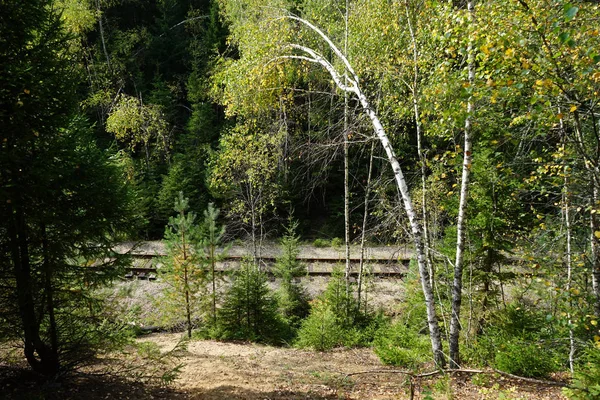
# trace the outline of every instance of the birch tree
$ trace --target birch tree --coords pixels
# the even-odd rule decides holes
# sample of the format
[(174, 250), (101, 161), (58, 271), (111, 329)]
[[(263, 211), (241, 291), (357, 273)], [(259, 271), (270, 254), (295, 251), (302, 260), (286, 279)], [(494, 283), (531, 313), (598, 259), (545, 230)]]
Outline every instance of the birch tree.
[[(472, 115), (474, 111), (474, 98), (470, 96), (467, 103), (467, 115), (464, 128), (464, 146), (462, 172), (459, 209), (458, 209), (457, 232), (456, 255), (454, 267), (454, 276), (452, 292), (452, 304), (449, 345), (450, 355), (450, 366), (453, 368), (459, 368), (459, 364), (460, 356), (459, 352), (460, 318), (460, 311), (462, 300), (462, 284), (463, 266), (466, 231), (466, 215), (468, 192), (468, 188), (470, 176), (472, 143)], [(472, 88), (475, 78), (475, 63), (473, 31), (474, 0), (469, 0), (467, 5), (470, 23), (468, 49), (467, 47), (468, 67), (468, 84)]]
[(301, 44), (289, 43), (283, 47), (288, 49), (288, 54), (279, 56), (276, 60), (298, 60), (318, 64), (328, 72), (339, 89), (352, 95), (358, 100), (364, 113), (368, 116), (372, 124), (374, 132), (384, 149), (394, 174), (395, 181), (400, 192), (403, 204), (410, 223), (412, 238), (415, 248), (422, 287), (425, 298), (429, 331), (435, 360), (439, 366), (444, 366), (445, 360), (442, 348), (441, 336), (435, 308), (434, 297), (428, 271), (423, 240), (423, 232), (417, 216), (403, 172), (387, 134), (378, 116), (361, 87), (359, 77), (346, 57), (326, 34), (317, 27), (308, 21), (294, 15), (288, 15), (283, 17), (300, 24), (316, 34), (326, 43), (328, 48), (342, 64), (341, 71), (330, 62), (321, 54), (312, 48)]

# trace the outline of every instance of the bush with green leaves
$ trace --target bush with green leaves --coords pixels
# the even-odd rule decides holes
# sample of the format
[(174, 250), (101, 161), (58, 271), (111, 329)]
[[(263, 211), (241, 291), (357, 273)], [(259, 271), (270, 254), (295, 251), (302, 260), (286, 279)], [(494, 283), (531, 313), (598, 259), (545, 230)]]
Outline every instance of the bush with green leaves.
[(342, 247), (345, 243), (343, 239), (339, 237), (336, 237), (332, 239), (330, 243), (332, 247), (336, 247), (337, 248)]
[(600, 349), (598, 343), (594, 343), (584, 350), (580, 365), (577, 366), (572, 384), (568, 387), (563, 389), (563, 393), (570, 399), (575, 400), (594, 400), (600, 398)]
[(500, 370), (512, 374), (527, 377), (546, 377), (552, 372), (556, 371), (558, 367), (552, 350), (547, 349), (541, 344), (517, 340), (509, 340), (499, 346), (494, 359), (494, 366)]
[(303, 321), (298, 334), (297, 346), (305, 348), (312, 348), (322, 351), (339, 346), (353, 347), (370, 345), (373, 340), (375, 333), (384, 320), (383, 316), (377, 313), (375, 316), (362, 314), (358, 309), (356, 300), (351, 290), (347, 292), (343, 272), (338, 266), (333, 272), (325, 291), (317, 300), (313, 301), (309, 316)]
[(161, 278), (166, 284), (163, 291), (163, 296), (158, 305), (161, 309), (166, 309), (176, 316), (177, 320), (184, 319), (188, 337), (192, 338), (192, 330), (195, 326), (195, 321), (202, 313), (202, 302), (206, 297), (206, 291), (207, 275), (201, 259), (199, 226), (195, 224), (196, 214), (189, 211), (189, 202), (180, 191), (179, 196), (175, 201), (174, 210), (177, 215), (169, 219), (169, 224), (165, 230), (165, 244), (167, 255), (161, 258), (162, 265), (159, 271)]
[(243, 259), (241, 268), (234, 276), (234, 281), (225, 296), (224, 304), (219, 311), (218, 324), (218, 338), (229, 340), (245, 340), (275, 344), (283, 343), (290, 338), (290, 330), (278, 311), (278, 303), (275, 295), (268, 287), (266, 274), (258, 269), (250, 259)]
[(431, 350), (428, 336), (420, 334), (410, 329), (402, 322), (398, 322), (383, 326), (376, 334), (373, 344), (375, 353), (377, 354), (383, 363), (398, 366), (414, 369), (424, 362), (431, 358)]
[(324, 301), (318, 299), (313, 302), (309, 317), (303, 321), (298, 334), (297, 346), (303, 348), (312, 348), (318, 351), (325, 351), (341, 345), (344, 341), (345, 330), (338, 322), (338, 320), (331, 307)]
[(329, 247), (331, 244), (330, 240), (318, 238), (313, 241), (313, 246), (319, 248)]
[[(504, 309), (491, 315), (489, 321), (484, 327), (483, 334), (477, 337), (474, 345), (466, 350), (466, 359), (478, 365), (491, 365), (499, 370), (526, 377), (545, 377), (550, 373), (558, 370), (565, 361), (563, 356), (569, 352), (560, 341), (560, 333), (556, 332), (542, 310), (533, 309), (523, 305), (510, 304)], [(553, 343), (552, 347), (547, 345)]]
[(280, 288), (278, 291), (279, 309), (283, 316), (292, 328), (298, 328), (302, 319), (308, 315), (310, 308), (308, 301), (308, 296), (305, 290), (299, 283), (295, 282), (295, 278), (306, 276), (307, 272), (306, 267), (303, 263), (298, 260), (299, 250), (299, 237), (295, 234), (299, 223), (290, 219), (288, 225), (285, 229), (285, 233), (281, 240), (282, 254), (277, 260), (272, 270), (273, 274), (280, 279)]

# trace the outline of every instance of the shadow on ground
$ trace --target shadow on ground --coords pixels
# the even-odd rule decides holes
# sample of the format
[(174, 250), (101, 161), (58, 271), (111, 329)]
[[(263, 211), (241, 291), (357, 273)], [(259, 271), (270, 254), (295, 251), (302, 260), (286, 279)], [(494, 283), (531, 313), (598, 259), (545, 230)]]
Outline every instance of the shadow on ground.
[(20, 369), (9, 369), (0, 367), (0, 400), (64, 400), (137, 399), (184, 399), (219, 400), (330, 400), (339, 398), (333, 392), (329, 394), (283, 390), (279, 391), (264, 392), (236, 386), (222, 386), (210, 389), (198, 389), (186, 391), (175, 388), (134, 382), (117, 376), (105, 375), (101, 376), (82, 374), (63, 379), (62, 381), (44, 382), (29, 371)]

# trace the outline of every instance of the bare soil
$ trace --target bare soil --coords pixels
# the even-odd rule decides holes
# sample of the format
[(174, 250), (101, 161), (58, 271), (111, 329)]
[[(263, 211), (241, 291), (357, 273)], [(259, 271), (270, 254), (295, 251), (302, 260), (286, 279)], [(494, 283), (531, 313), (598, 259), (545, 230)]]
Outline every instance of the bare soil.
[[(287, 348), (279, 348), (254, 344), (239, 344), (210, 341), (196, 341), (190, 343), (183, 359), (185, 366), (175, 387), (188, 394), (191, 398), (216, 400), (235, 399), (261, 400), (266, 399), (408, 399), (410, 395), (410, 385), (406, 375), (393, 373), (393, 368), (383, 366), (371, 349), (340, 349), (330, 352), (319, 352)], [(455, 375), (448, 379), (439, 377), (414, 381), (414, 399), (424, 399), (428, 394), (436, 399), (564, 399), (559, 388), (516, 381), (490, 375), (476, 379), (480, 386), (474, 384), (469, 374)], [(150, 340), (158, 344), (164, 352), (174, 346), (179, 335), (153, 335)], [(348, 374), (386, 370), (382, 373), (365, 373), (347, 377)]]
[[(182, 353), (179, 361), (184, 364), (179, 377), (174, 383), (167, 387), (133, 381), (117, 374), (105, 375), (92, 375), (90, 370), (64, 382), (40, 385), (33, 377), (21, 371), (4, 369), (0, 365), (0, 399), (191, 399), (214, 400), (287, 400), (313, 399), (318, 400), (333, 399), (382, 400), (410, 398), (410, 384), (405, 375), (397, 373), (391, 368), (383, 366), (371, 349), (341, 349), (325, 353), (291, 348), (282, 348), (246, 343), (227, 343), (212, 341), (191, 341)], [(463, 373), (447, 377), (422, 378), (413, 380), (414, 399), (458, 399), (462, 400), (489, 399), (565, 399), (559, 387), (529, 383), (497, 376), (492, 373), (475, 375)], [(155, 334), (142, 339), (155, 343), (163, 351), (169, 351), (179, 343), (182, 334)], [(100, 364), (95, 371), (103, 368)]]

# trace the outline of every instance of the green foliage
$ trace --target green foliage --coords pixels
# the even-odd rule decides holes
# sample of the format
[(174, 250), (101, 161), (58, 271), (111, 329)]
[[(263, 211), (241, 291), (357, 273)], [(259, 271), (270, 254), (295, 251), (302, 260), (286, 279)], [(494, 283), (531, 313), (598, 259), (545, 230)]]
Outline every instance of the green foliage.
[[(549, 322), (542, 311), (533, 309), (524, 306), (510, 305), (504, 310), (493, 314), (482, 335), (478, 337), (474, 347), (467, 352), (467, 358), (476, 363), (485, 365), (491, 362), (494, 367), (506, 372), (518, 375), (532, 377), (546, 377), (549, 373), (560, 370), (561, 364), (565, 366), (567, 350)], [(554, 343), (550, 348), (547, 343)]]
[(577, 400), (592, 400), (600, 398), (600, 351), (596, 342), (588, 346), (583, 353), (580, 361), (577, 366), (572, 384), (568, 387), (563, 389), (563, 393), (570, 399)]
[(217, 247), (221, 244), (225, 231), (225, 226), (218, 226), (219, 209), (215, 208), (213, 204), (209, 203), (207, 208), (204, 212), (204, 219), (201, 228), (201, 244), (204, 250), (204, 261), (210, 273), (211, 293), (211, 307), (210, 305), (211, 315), (210, 322), (215, 329), (217, 325), (217, 288), (216, 263), (226, 256), (227, 249), (220, 254), (217, 254)]
[(351, 291), (347, 293), (344, 276), (341, 268), (335, 267), (325, 292), (311, 303), (310, 315), (302, 322), (298, 335), (297, 346), (313, 348), (323, 351), (339, 346), (353, 347), (370, 345), (375, 337), (375, 333), (386, 319), (381, 315), (365, 315), (358, 310), (356, 301)]
[(267, 285), (267, 276), (256, 267), (252, 261), (244, 258), (241, 268), (235, 275), (231, 286), (225, 296), (224, 302), (219, 312), (219, 338), (230, 340), (245, 340), (269, 343), (281, 343), (289, 337), (290, 331), (278, 312), (277, 299)]
[(331, 240), (331, 246), (337, 248), (341, 247), (344, 245), (344, 241), (342, 238), (336, 237)]
[(494, 360), (494, 364), (496, 368), (502, 371), (521, 376), (528, 377), (546, 377), (552, 372), (558, 370), (558, 366), (555, 361), (553, 352), (547, 348), (544, 344), (532, 343), (513, 339), (509, 339), (503, 343), (498, 344), (498, 349)]
[(214, 196), (226, 201), (228, 216), (232, 219), (239, 222), (244, 231), (255, 238), (265, 229), (265, 223), (269, 216), (273, 215), (280, 200), (281, 192), (278, 179), (279, 171), (278, 166), (281, 155), (281, 142), (284, 131), (269, 131), (274, 127), (265, 127), (254, 121), (249, 121), (231, 129), (220, 138), (220, 151), (214, 154), (209, 166), (210, 173), (208, 178), (211, 192)]
[(330, 247), (332, 242), (326, 239), (318, 238), (313, 241), (312, 245), (317, 248), (321, 248)]
[(296, 233), (298, 223), (290, 218), (285, 229), (285, 233), (281, 240), (282, 255), (277, 260), (272, 270), (273, 274), (280, 279), (280, 288), (278, 291), (279, 308), (283, 316), (293, 328), (298, 328), (301, 320), (307, 316), (309, 312), (308, 296), (303, 288), (295, 279), (306, 275), (307, 271), (305, 265), (297, 259), (299, 252), (299, 238)]
[(338, 322), (338, 320), (331, 307), (326, 302), (317, 299), (312, 303), (310, 314), (302, 323), (301, 327), (298, 333), (297, 346), (303, 348), (312, 348), (318, 351), (326, 351), (343, 344), (346, 331)]
[(429, 338), (414, 331), (401, 322), (385, 325), (376, 333), (374, 343), (373, 341), (374, 350), (383, 363), (413, 369), (415, 369), (431, 358), (431, 354)]
[(195, 223), (196, 214), (188, 212), (188, 201), (181, 192), (175, 202), (174, 210), (178, 215), (171, 217), (165, 231), (165, 240), (167, 255), (161, 259), (162, 265), (159, 271), (162, 279), (165, 283), (164, 296), (160, 303), (162, 307), (168, 307), (172, 313), (185, 319), (189, 338), (194, 325), (193, 320), (198, 317), (201, 312), (201, 303), (205, 296), (207, 277), (206, 270), (202, 264), (200, 244), (201, 239), (199, 228)]
[(154, 105), (144, 105), (140, 100), (133, 97), (121, 94), (118, 99), (106, 122), (106, 128), (107, 132), (113, 133), (118, 140), (128, 143), (131, 148), (135, 149), (137, 145), (142, 145), (145, 153), (147, 163), (149, 163), (151, 140), (159, 150), (163, 152), (168, 152), (170, 148), (168, 133), (169, 130), (164, 118), (161, 107)]
[[(189, 155), (177, 154), (173, 157), (171, 166), (167, 174), (163, 176), (155, 201), (153, 205), (157, 219), (161, 221), (167, 221), (172, 212), (173, 206), (173, 199), (177, 197), (179, 192), (183, 192), (184, 197), (188, 198), (190, 211), (200, 215), (207, 205), (207, 194), (198, 183), (204, 181), (204, 166), (195, 159)], [(207, 157), (202, 151), (198, 151), (197, 157)]]
[(0, 332), (12, 340), (23, 340), (25, 358), (36, 373), (49, 377), (68, 372), (90, 360), (90, 355), (121, 342), (122, 332), (102, 310), (103, 301), (95, 290), (110, 281), (121, 273), (126, 260), (112, 252), (112, 247), (137, 223), (132, 213), (131, 194), (123, 179), (123, 173), (109, 152), (101, 150), (97, 145), (88, 121), (77, 115), (76, 87), (80, 84), (78, 71), (73, 69), (74, 60), (70, 51), (70, 41), (50, 1), (4, 1), (0, 5), (0, 121), (2, 128), (0, 144), (0, 258), (0, 313), (3, 326)]

